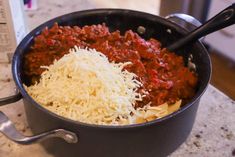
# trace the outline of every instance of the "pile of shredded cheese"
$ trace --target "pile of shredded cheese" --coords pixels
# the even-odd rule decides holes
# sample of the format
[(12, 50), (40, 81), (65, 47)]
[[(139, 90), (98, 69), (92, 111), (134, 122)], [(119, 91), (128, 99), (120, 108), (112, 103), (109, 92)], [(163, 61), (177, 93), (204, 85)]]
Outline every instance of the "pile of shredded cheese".
[(48, 67), (44, 66), (41, 68), (46, 68), (47, 70), (43, 72), (39, 82), (34, 85), (27, 87), (25, 87), (28, 93), (40, 104), (51, 111), (59, 115), (78, 121), (86, 123), (104, 125), (120, 125), (140, 123), (162, 117), (176, 110), (180, 107), (181, 101), (179, 101), (175, 104), (171, 105), (165, 104), (155, 107), (150, 106), (150, 103), (144, 107), (135, 109), (134, 104), (138, 101), (142, 101), (144, 95), (142, 95), (137, 92), (138, 88), (142, 86), (141, 82), (138, 81), (136, 75), (123, 69), (127, 65), (132, 63), (127, 62), (125, 63), (110, 63), (105, 55), (93, 49), (80, 49), (75, 46), (69, 53)]

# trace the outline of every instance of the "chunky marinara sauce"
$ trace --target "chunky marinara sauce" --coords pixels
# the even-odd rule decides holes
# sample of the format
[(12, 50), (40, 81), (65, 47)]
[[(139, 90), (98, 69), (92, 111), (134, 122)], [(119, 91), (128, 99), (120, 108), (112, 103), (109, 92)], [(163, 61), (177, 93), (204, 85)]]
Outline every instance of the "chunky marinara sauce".
[(60, 59), (65, 54), (69, 52), (68, 50), (76, 45), (82, 48), (94, 48), (107, 56), (110, 61), (119, 62), (132, 62), (133, 64), (127, 66), (126, 70), (135, 73), (143, 84), (143, 87), (139, 91), (140, 93), (144, 91), (148, 93), (142, 102), (137, 102), (136, 107), (141, 107), (149, 102), (154, 106), (163, 104), (164, 102), (173, 103), (181, 98), (185, 102), (192, 98), (195, 93), (195, 88), (197, 84), (197, 76), (195, 72), (189, 70), (184, 64), (183, 57), (167, 51), (161, 48), (161, 43), (155, 39), (152, 38), (148, 40), (143, 39), (136, 33), (130, 30), (126, 31), (124, 35), (121, 35), (119, 31), (109, 32), (109, 29), (104, 24), (100, 25), (85, 26), (81, 28), (77, 26), (72, 27), (68, 26), (59, 26), (56, 24), (50, 29), (45, 28), (39, 36), (35, 37), (34, 44), (31, 48), (30, 52), (25, 55), (24, 69), (25, 75), (31, 79), (32, 83), (39, 79), (41, 74), (44, 70), (39, 66), (52, 64), (55, 59)]

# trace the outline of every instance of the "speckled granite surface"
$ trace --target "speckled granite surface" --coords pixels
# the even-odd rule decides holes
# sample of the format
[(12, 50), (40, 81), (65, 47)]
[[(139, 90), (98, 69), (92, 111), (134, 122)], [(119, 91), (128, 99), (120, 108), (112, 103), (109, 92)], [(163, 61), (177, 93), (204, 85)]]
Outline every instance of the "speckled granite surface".
[[(231, 157), (235, 156), (235, 102), (210, 85), (205, 93), (202, 97), (195, 124), (191, 133), (186, 142), (170, 156), (171, 157)], [(60, 0), (52, 2), (53, 1), (40, 0), (38, 11), (27, 12), (27, 15), (30, 29), (51, 18), (62, 14), (78, 10), (104, 6), (105, 3), (97, 3), (98, 0), (91, 1), (83, 0), (71, 0), (67, 5), (66, 1)], [(52, 155), (47, 154), (41, 145), (37, 144), (26, 146), (21, 146), (10, 141), (0, 133), (0, 157), (52, 157)], [(27, 135), (31, 135), (29, 128), (26, 121), (22, 101), (5, 106), (0, 107), (0, 111), (3, 111), (15, 124), (18, 130)], [(13, 93), (14, 83), (11, 77), (11, 70), (9, 64), (0, 64), (0, 97), (4, 97)], [(138, 6), (125, 6), (131, 8), (138, 8)], [(116, 4), (117, 6), (121, 6), (123, 4)], [(100, 0), (103, 2), (106, 0)]]

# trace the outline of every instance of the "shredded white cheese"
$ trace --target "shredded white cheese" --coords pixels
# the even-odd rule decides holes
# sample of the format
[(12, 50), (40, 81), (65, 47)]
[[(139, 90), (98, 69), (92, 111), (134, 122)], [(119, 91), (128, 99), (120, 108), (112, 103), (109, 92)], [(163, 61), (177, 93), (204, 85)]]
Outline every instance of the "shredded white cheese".
[(164, 104), (156, 107), (152, 107), (148, 104), (143, 108), (134, 109), (134, 104), (138, 101), (142, 101), (144, 95), (142, 95), (137, 92), (138, 88), (142, 86), (141, 82), (138, 81), (136, 75), (123, 69), (127, 65), (132, 63), (127, 62), (125, 63), (110, 63), (105, 55), (93, 49), (80, 49), (75, 46), (69, 53), (48, 67), (44, 66), (47, 70), (42, 73), (40, 81), (34, 85), (29, 87), (25, 87), (28, 93), (40, 104), (56, 114), (78, 121), (91, 124), (110, 125), (119, 125), (139, 123), (162, 117), (168, 114), (168, 105)]

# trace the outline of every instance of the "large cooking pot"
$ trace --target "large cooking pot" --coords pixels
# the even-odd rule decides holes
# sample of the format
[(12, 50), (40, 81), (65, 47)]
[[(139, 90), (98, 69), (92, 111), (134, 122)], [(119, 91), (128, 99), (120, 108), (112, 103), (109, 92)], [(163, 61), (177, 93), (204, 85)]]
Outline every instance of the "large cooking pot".
[[(3, 99), (0, 102), (2, 104), (10, 103), (23, 98), (25, 110), (27, 116), (27, 120), (32, 131), (36, 136), (30, 137), (26, 137), (16, 131), (13, 125), (4, 114), (0, 111), (0, 131), (4, 133), (10, 139), (22, 144), (28, 144), (39, 141), (46, 138), (50, 138), (42, 142), (46, 149), (57, 156), (78, 157), (161, 157), (166, 156), (172, 152), (182, 144), (188, 136), (193, 126), (200, 99), (206, 88), (210, 79), (211, 71), (211, 62), (207, 51), (199, 40), (175, 53), (182, 55), (187, 64), (189, 56), (193, 56), (192, 61), (196, 66), (196, 70), (199, 80), (195, 96), (185, 105), (179, 110), (163, 118), (146, 123), (122, 126), (107, 126), (86, 124), (61, 117), (49, 111), (38, 104), (28, 95), (23, 85), (27, 79), (23, 74), (23, 70), (24, 55), (28, 52), (34, 41), (34, 37), (38, 35), (46, 27), (51, 27), (56, 22), (60, 25), (76, 25), (80, 26), (104, 23), (112, 30), (119, 30), (123, 32), (130, 29), (140, 34), (143, 38), (147, 39), (151, 37), (160, 40), (164, 46), (168, 45), (174, 41), (185, 35), (188, 31), (174, 23), (161, 17), (156, 16), (146, 13), (128, 10), (116, 9), (99, 9), (95, 10), (80, 11), (61, 16), (44, 23), (29, 33), (22, 41), (17, 48), (13, 57), (12, 66), (13, 77), (19, 93), (14, 96)], [(52, 137), (61, 137), (59, 138), (51, 138)]]

